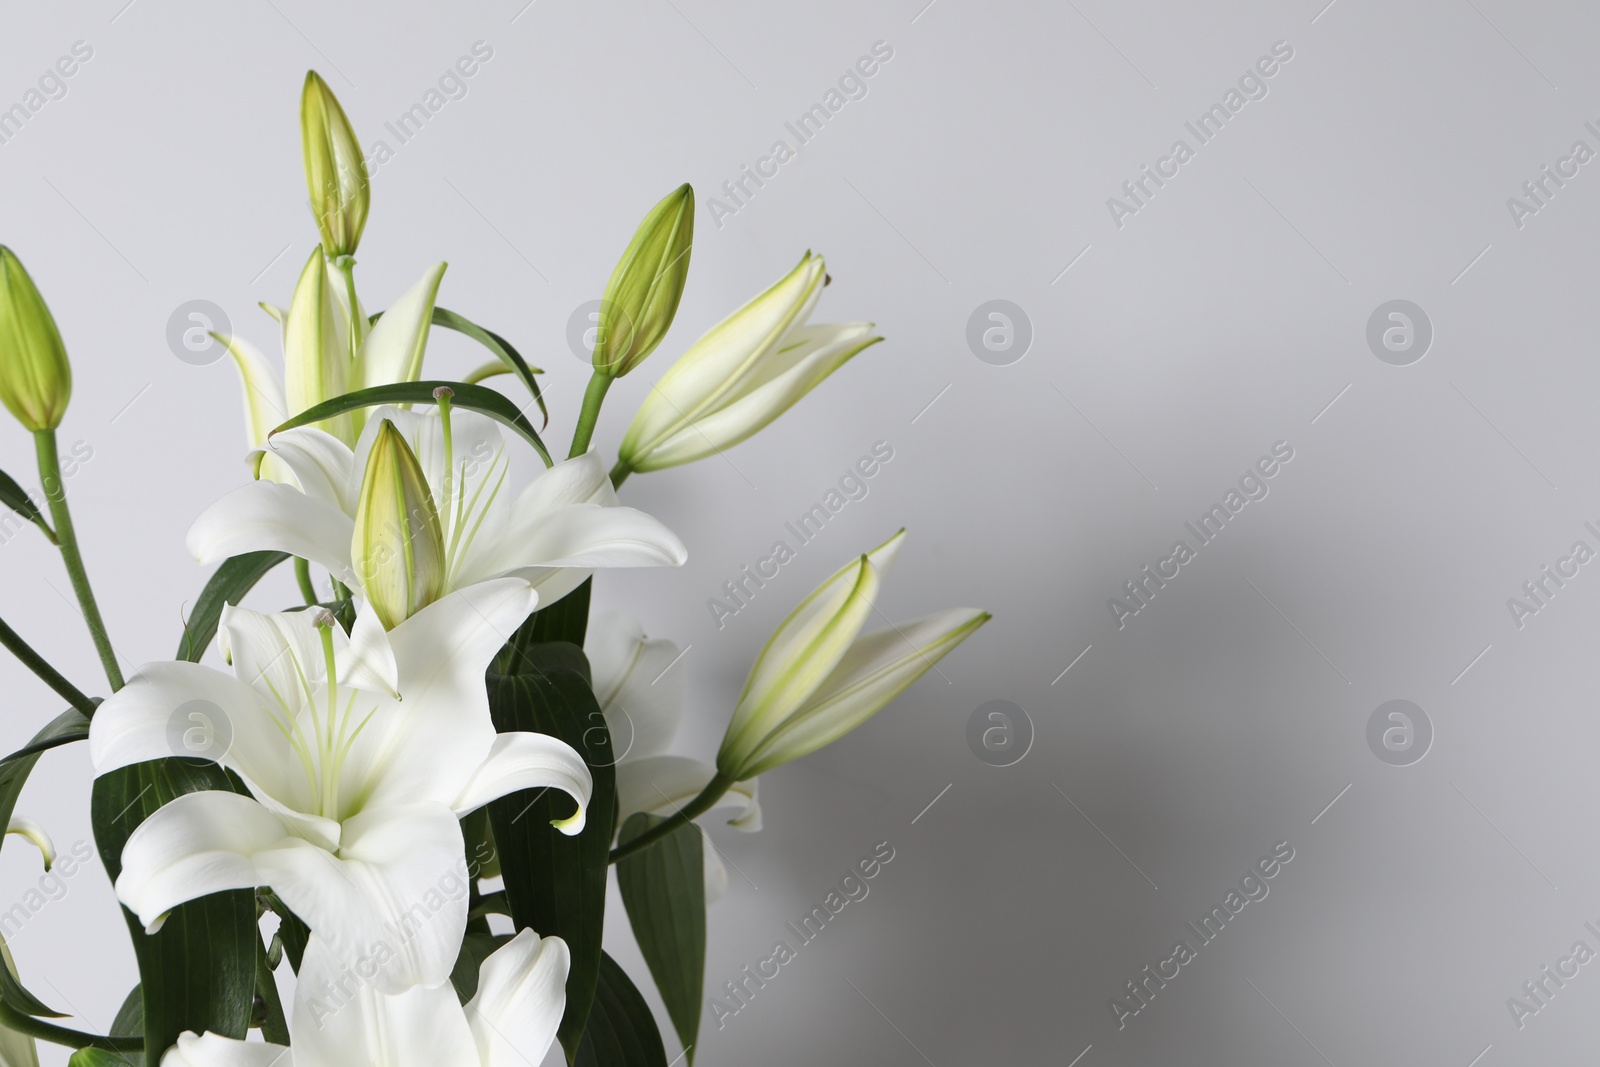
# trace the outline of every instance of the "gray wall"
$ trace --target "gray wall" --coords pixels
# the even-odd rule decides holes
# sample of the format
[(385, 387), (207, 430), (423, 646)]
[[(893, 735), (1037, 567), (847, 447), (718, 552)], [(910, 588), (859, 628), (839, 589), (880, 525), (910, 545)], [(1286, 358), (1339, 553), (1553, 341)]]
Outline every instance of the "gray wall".
[[(205, 578), (182, 549), (192, 516), (243, 477), (238, 389), (227, 362), (194, 367), (168, 350), (166, 321), (185, 300), (211, 299), (272, 353), (275, 333), (255, 301), (284, 302), (315, 234), (304, 206), (296, 102), (305, 68), (324, 73), (367, 140), (389, 142), (361, 259), (365, 299), (380, 307), (438, 258), (451, 260), (440, 301), (508, 334), (547, 372), (555, 440), (567, 435), (587, 373), (563, 340), (571, 311), (597, 294), (639, 214), (678, 181), (702, 196), (692, 278), (673, 337), (644, 369), (615, 388), (597, 442), (611, 451), (651, 378), (706, 326), (816, 248), (834, 275), (817, 320), (875, 319), (886, 337), (771, 430), (725, 457), (631, 481), (624, 496), (673, 524), (692, 550), (682, 571), (604, 575), (597, 602), (634, 605), (652, 632), (688, 645), (695, 718), (682, 750), (710, 753), (750, 660), (778, 620), (822, 575), (905, 524), (912, 533), (881, 602), (892, 619), (965, 603), (994, 611), (992, 625), (848, 741), (766, 777), (763, 833), (712, 832), (738, 870), (711, 923), (708, 993), (760, 959), (854, 862), (887, 840), (895, 860), (723, 1030), (707, 1016), (698, 1063), (1446, 1064), (1586, 1064), (1600, 1007), (1600, 964), (1585, 966), (1519, 1027), (1506, 1001), (1581, 941), (1600, 951), (1600, 865), (1592, 844), (1600, 562), (1583, 566), (1535, 612), (1516, 619), (1507, 602), (1582, 541), (1600, 551), (1592, 294), (1600, 161), (1514, 214), (1507, 198), (1600, 134), (1592, 7), (1502, 0), (1154, 3), (737, 4), (723, 0), (357, 5), (109, 0), (14, 9), (0, 38), (0, 104), (17, 100), (78, 40), (94, 54), (0, 151), (4, 234), (44, 288), (73, 352), (78, 382), (62, 441), (93, 451), (69, 485), (114, 639), (128, 665), (172, 654), (183, 606)], [(103, 1028), (136, 973), (103, 871), (89, 866), (12, 938), (26, 981), (44, 998)], [(4, 613), (87, 686), (97, 672), (59, 564), (26, 531), (0, 550)], [(704, 603), (880, 439), (895, 457), (751, 605), (717, 629)], [(1294, 858), (1121, 1029), (1108, 1002), (1179, 939), (1280, 841)], [(1294, 457), (1122, 627), (1107, 603), (1177, 540), (1279, 441)], [(881, 40), (894, 55), (765, 186), (729, 214), (709, 202)], [(48, 755), (21, 804), (66, 846), (88, 837), (86, 752)], [(1024, 708), (1034, 739), (1020, 763), (996, 768), (968, 748), (968, 720), (991, 699)], [(1021, 361), (994, 366), (968, 347), (969, 317), (994, 298), (1023, 308), (1033, 337)], [(60, 703), (14, 664), (0, 664), (0, 743), (19, 745)], [(386, 129), (479, 40), (494, 57), (404, 146)], [(1434, 736), (1384, 761), (1366, 739), (1374, 712), (1396, 698), (1420, 707)], [(1396, 354), (1368, 344), (1369, 318), (1396, 298), (1423, 308), (1433, 338)], [(1205, 144), (1187, 129), (1278, 44), (1291, 53)], [(1107, 205), (1181, 138), (1194, 154), (1139, 204)], [(6, 849), (0, 904), (23, 900), (39, 874), (24, 850)], [(0, 466), (36, 485), (26, 435), (3, 429)], [(479, 354), (441, 337), (432, 366), (458, 374)], [(612, 947), (643, 973), (620, 920)], [(259, 601), (291, 600), (285, 575)]]

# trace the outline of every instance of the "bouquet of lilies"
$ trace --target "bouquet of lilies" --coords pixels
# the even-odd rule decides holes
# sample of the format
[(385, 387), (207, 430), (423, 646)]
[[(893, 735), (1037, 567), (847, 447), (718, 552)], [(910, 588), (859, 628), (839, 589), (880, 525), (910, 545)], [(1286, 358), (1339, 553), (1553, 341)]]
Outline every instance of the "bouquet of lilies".
[[(90, 807), (97, 850), (124, 910), (141, 978), (105, 1035), (64, 1026), (0, 946), (0, 1065), (37, 1064), (37, 1038), (75, 1048), (71, 1064), (526, 1067), (559, 1041), (569, 1063), (667, 1066), (665, 1043), (635, 980), (601, 949), (609, 869), (615, 867), (627, 917), (682, 1048), (694, 1058), (704, 971), (707, 905), (727, 879), (695, 819), (722, 807), (736, 828), (760, 829), (756, 776), (835, 741), (876, 713), (989, 618), (961, 608), (863, 633), (904, 532), (844, 565), (789, 613), (753, 664), (713, 763), (669, 753), (687, 696), (677, 648), (619, 612), (589, 618), (592, 575), (610, 568), (682, 565), (687, 549), (662, 520), (618, 502), (626, 477), (703, 459), (755, 434), (877, 338), (870, 325), (808, 322), (829, 278), (813, 254), (686, 349), (638, 410), (610, 467), (589, 445), (609, 386), (649, 357), (672, 325), (691, 260), (694, 194), (685, 184), (647, 214), (607, 282), (593, 334), (592, 373), (567, 459), (555, 463), (527, 411), (545, 408), (538, 375), (504, 337), (436, 304), (446, 264), (438, 263), (382, 313), (368, 313), (357, 292), (354, 256), (370, 209), (367, 168), (351, 125), (326, 84), (309, 73), (301, 103), (305, 170), (319, 235), (286, 308), (265, 306), (282, 333), (282, 373), (244, 337), (216, 335), (242, 376), (249, 448), (242, 480), (195, 519), (186, 546), (213, 573), (189, 613), (174, 660), (144, 664), (125, 679), (97, 607), (64, 490), (56, 441), (72, 385), (66, 347), (38, 289), (13, 252), (0, 246), (0, 401), (35, 438), (43, 501), (0, 473), (0, 502), (57, 546), (105, 672), (104, 698), (62, 675), (1, 621), (0, 642), (69, 706), (0, 765), (0, 820), (56, 860), (47, 832), (14, 810), (30, 772), (50, 750), (86, 740), (95, 775)], [(455, 330), (483, 346), (489, 362), (459, 381), (428, 380), (423, 369), (431, 327)], [(304, 603), (276, 612), (241, 606), (254, 585), (281, 564), (293, 567)]]

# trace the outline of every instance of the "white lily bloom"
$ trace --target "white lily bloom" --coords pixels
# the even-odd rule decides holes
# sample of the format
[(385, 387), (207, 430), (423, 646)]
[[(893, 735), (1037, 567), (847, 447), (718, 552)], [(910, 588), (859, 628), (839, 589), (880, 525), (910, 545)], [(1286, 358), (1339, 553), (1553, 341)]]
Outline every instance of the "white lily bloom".
[(482, 962), (477, 994), (463, 1007), (450, 984), (416, 988), (391, 996), (376, 991), (342, 968), (316, 935), (309, 941), (301, 967), (289, 1027), (292, 1047), (185, 1032), (161, 1059), (162, 1067), (469, 1067), (528, 1067), (542, 1062), (555, 1037), (565, 1007), (565, 982), (571, 962), (566, 944), (558, 937), (539, 938), (532, 930), (523, 930)]
[[(249, 447), (257, 450), (267, 443), (269, 430), (316, 404), (356, 389), (419, 379), (437, 292), (447, 264), (435, 263), (371, 328), (358, 298), (329, 266), (319, 245), (305, 263), (288, 310), (262, 305), (281, 325), (285, 370), (280, 378), (259, 349), (238, 336), (217, 336), (233, 357), (241, 376)], [(317, 425), (348, 445), (354, 444), (368, 416), (359, 409)], [(286, 482), (293, 477), (270, 453), (253, 453), (259, 476)]]
[(776, 630), (752, 668), (718, 754), (717, 768), (726, 776), (740, 781), (807, 754), (843, 736), (874, 715), (991, 617), (977, 609), (952, 609), (864, 635), (860, 631), (873, 612), (882, 574), (898, 553), (904, 529), (879, 548), (842, 568), (810, 594)]
[(618, 451), (621, 464), (633, 471), (650, 471), (687, 463), (729, 448), (764, 428), (849, 359), (883, 338), (870, 335), (874, 324), (807, 325), (808, 319), (827, 281), (824, 258), (808, 253), (790, 273), (700, 338), (660, 379), (640, 407)]
[(319, 610), (268, 615), (229, 606), (222, 615), (218, 640), (236, 676), (186, 661), (149, 663), (98, 708), (90, 732), (90, 754), (97, 774), (159, 757), (194, 754), (213, 759), (242, 776), (251, 795), (209, 790), (182, 795), (155, 811), (127, 840), (115, 891), (152, 933), (176, 905), (219, 890), (269, 886), (347, 963), (378, 969), (377, 987), (389, 992), (445, 981), (455, 962), (467, 922), (467, 879), (460, 816), (512, 791), (552, 786), (578, 799), (579, 811), (559, 827), (571, 835), (581, 831), (592, 782), (582, 758), (564, 742), (538, 733), (495, 733), (482, 677), (495, 653), (534, 607), (535, 593), (521, 579), (501, 579), (449, 594), (386, 633), (368, 606), (357, 615), (350, 639)]
[[(690, 757), (666, 754), (683, 719), (686, 707), (687, 675), (682, 667), (674, 666), (682, 653), (671, 640), (648, 639), (639, 621), (626, 612), (610, 611), (591, 618), (584, 647), (590, 663), (594, 691), (617, 753), (616, 778), (619, 827), (635, 812), (669, 815), (699, 795), (716, 772), (713, 766)], [(735, 808), (729, 824), (748, 833), (760, 830), (762, 817), (755, 780), (735, 784), (719, 805)], [(727, 887), (727, 873), (714, 847), (704, 848), (707, 900), (719, 898)]]
[(393, 424), (417, 460), (432, 492), (445, 554), (443, 590), (460, 589), (501, 576), (521, 577), (535, 586), (542, 607), (566, 595), (600, 567), (681, 566), (688, 554), (681, 540), (656, 519), (635, 509), (620, 506), (602, 462), (593, 453), (567, 460), (544, 472), (515, 498), (505, 489), (510, 465), (506, 443), (496, 422), (474, 412), (453, 409), (446, 420), (439, 410), (409, 411), (377, 408), (353, 450), (327, 433), (310, 427), (277, 433), (267, 451), (291, 469), (301, 488), (260, 481), (242, 486), (213, 504), (195, 522), (188, 533), (188, 551), (205, 564), (244, 552), (274, 548), (317, 562), (354, 589), (364, 589), (352, 549), (362, 481), (374, 443), (385, 421)]

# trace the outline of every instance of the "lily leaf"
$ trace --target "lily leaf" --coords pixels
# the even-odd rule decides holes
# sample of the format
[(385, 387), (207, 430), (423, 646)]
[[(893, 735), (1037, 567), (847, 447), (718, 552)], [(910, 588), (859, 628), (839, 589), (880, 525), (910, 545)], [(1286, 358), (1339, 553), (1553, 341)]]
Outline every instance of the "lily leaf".
[[(548, 425), (548, 413), (538, 384), (534, 376), (544, 371), (530, 366), (509, 342), (496, 333), (478, 325), (460, 314), (435, 305), (431, 319), (432, 324), (457, 331), (477, 341), (495, 355), (499, 365), (505, 367), (503, 372), (516, 375), (529, 390), (539, 407)], [(492, 375), (485, 368), (480, 368), (467, 378), (470, 383)], [(370, 323), (375, 324), (384, 312), (379, 312), (370, 316)]]
[(489, 811), (511, 917), (517, 929), (532, 928), (542, 936), (557, 935), (565, 940), (571, 953), (565, 1012), (558, 1034), (570, 1062), (576, 1052), (594, 997), (600, 966), (610, 840), (615, 816), (615, 764), (601, 711), (590, 688), (586, 659), (576, 645), (536, 643), (525, 652), (523, 673), (488, 675), (488, 695), (495, 726), (499, 732), (536, 731), (562, 739), (584, 756), (594, 782), (584, 831), (569, 838), (550, 824), (574, 813), (570, 799), (554, 790), (525, 790), (489, 803)]
[(272, 551), (257, 551), (232, 557), (222, 563), (205, 586), (190, 613), (176, 659), (198, 663), (215, 635), (224, 605), (236, 604), (271, 570), (290, 557), (287, 553)]
[[(691, 1064), (700, 1018), (706, 954), (706, 905), (702, 831), (692, 823), (681, 826), (651, 847), (623, 858), (617, 865), (620, 891), (635, 937)], [(624, 823), (620, 839), (624, 844), (666, 818), (637, 812)]]
[(502, 394), (480, 385), (436, 380), (387, 384), (353, 391), (315, 405), (274, 428), (269, 435), (328, 419), (352, 410), (388, 404), (438, 404), (433, 390), (443, 387), (452, 391), (451, 405), (484, 414), (513, 430), (529, 442), (549, 467), (554, 463), (537, 432), (512, 402)]
[(645, 999), (623, 969), (607, 954), (602, 954), (599, 979), (591, 1013), (573, 1067), (667, 1067), (664, 1047), (652, 1013)]
[[(135, 914), (123, 908), (140, 970), (144, 1045), (143, 1064), (158, 1067), (161, 1055), (183, 1031), (212, 1032), (242, 1040), (250, 1026), (259, 936), (253, 891), (240, 889), (207, 895), (174, 908), (159, 932), (148, 936)], [(216, 764), (189, 759), (167, 758), (123, 767), (96, 778), (91, 795), (91, 816), (99, 855), (113, 883), (120, 874), (122, 850), (129, 836), (150, 814), (177, 796), (201, 790), (227, 790), (247, 794), (242, 781)]]
[(7, 507), (38, 527), (53, 545), (58, 543), (56, 535), (32, 499), (18, 483), (4, 472), (0, 470), (0, 505)]
[(89, 720), (77, 709), (68, 709), (53, 720), (37, 733), (29, 744), (0, 763), (0, 827), (8, 825), (18, 798), (41, 753), (48, 748), (88, 737)]

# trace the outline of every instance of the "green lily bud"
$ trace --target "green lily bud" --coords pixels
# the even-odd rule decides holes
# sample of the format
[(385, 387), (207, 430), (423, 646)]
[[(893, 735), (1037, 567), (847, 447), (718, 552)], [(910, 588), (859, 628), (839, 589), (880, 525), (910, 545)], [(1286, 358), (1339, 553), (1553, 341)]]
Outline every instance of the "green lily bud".
[(304, 163), (311, 203), (320, 232), (323, 249), (330, 258), (355, 254), (369, 210), (369, 176), (354, 130), (334, 94), (315, 71), (308, 71), (302, 95), (301, 116)]
[(717, 771), (726, 779), (742, 782), (829, 744), (871, 718), (991, 617), (984, 611), (956, 608), (865, 635), (860, 631), (873, 610), (882, 577), (898, 552), (904, 530), (880, 547), (850, 563), (824, 582), (780, 626), (754, 664), (717, 756)]
[(611, 276), (602, 299), (592, 360), (595, 372), (614, 378), (627, 374), (655, 349), (670, 327), (679, 304), (687, 276), (693, 240), (694, 195), (691, 185), (684, 184), (659, 202), (643, 220)]
[(434, 498), (415, 454), (391, 421), (385, 419), (372, 442), (359, 494), (352, 544), (352, 562), (362, 589), (385, 629), (390, 629), (441, 597), (446, 589), (447, 568), (442, 529)]
[(71, 371), (65, 348), (51, 314), (24, 267), (10, 249), (0, 245), (0, 400), (19, 422), (32, 431), (55, 429), (64, 415), (71, 393)]

